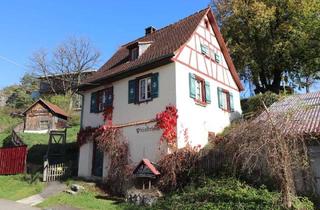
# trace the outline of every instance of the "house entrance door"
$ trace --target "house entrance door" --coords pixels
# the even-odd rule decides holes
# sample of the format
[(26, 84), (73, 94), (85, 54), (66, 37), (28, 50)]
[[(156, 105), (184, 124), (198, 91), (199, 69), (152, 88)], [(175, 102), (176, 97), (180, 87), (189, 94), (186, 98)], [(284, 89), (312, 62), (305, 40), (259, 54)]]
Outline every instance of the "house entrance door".
[(94, 143), (93, 146), (93, 152), (92, 169), (92, 174), (93, 176), (102, 177), (103, 171), (103, 164), (104, 154), (98, 147), (96, 143)]
[(309, 149), (310, 161), (312, 170), (314, 177), (315, 183), (315, 187), (318, 195), (320, 195), (320, 146), (309, 146), (308, 149)]

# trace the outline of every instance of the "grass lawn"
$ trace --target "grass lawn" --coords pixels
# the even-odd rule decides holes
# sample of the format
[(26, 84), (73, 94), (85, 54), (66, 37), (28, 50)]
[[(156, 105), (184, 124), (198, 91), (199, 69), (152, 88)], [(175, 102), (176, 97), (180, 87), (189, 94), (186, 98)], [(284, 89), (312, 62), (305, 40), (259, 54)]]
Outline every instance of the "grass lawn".
[(84, 183), (79, 183), (83, 186), (85, 186), (85, 190), (76, 195), (72, 195), (65, 193), (61, 193), (55, 196), (49, 198), (45, 200), (45, 201), (38, 205), (38, 207), (44, 208), (48, 208), (53, 207), (59, 205), (64, 205), (77, 208), (88, 210), (121, 210), (128, 209), (126, 205), (124, 203), (103, 198), (98, 196), (102, 193), (100, 193), (100, 190), (99, 190), (93, 186), (90, 186)]
[[(48, 144), (49, 136), (49, 134), (43, 134), (25, 133), (20, 133), (19, 135), (21, 136), (23, 140), (29, 147), (38, 144)], [(67, 143), (71, 143), (76, 142), (77, 136), (78, 131), (79, 133), (80, 126), (78, 125), (67, 129)]]
[(12, 200), (17, 200), (36, 194), (41, 192), (43, 188), (44, 184), (40, 182), (34, 183), (35, 184), (30, 184), (25, 180), (23, 175), (14, 175), (12, 176), (0, 176), (0, 198)]

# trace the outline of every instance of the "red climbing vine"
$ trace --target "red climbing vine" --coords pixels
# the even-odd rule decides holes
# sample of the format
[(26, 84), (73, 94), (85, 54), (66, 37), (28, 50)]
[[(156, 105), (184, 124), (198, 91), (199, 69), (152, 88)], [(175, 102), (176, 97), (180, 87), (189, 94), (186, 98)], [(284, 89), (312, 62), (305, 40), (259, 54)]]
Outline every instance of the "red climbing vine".
[(90, 141), (95, 141), (101, 151), (105, 152), (110, 162), (108, 166), (108, 176), (105, 178), (111, 191), (118, 194), (123, 192), (124, 187), (131, 173), (131, 169), (128, 162), (129, 152), (128, 144), (119, 128), (113, 126), (112, 119), (113, 107), (108, 107), (103, 111), (103, 116), (105, 124), (97, 128), (88, 127), (84, 129), (81, 129), (78, 135), (77, 141), (80, 146)]
[(165, 111), (162, 112), (157, 114), (156, 116), (157, 124), (158, 127), (163, 130), (163, 132), (160, 140), (161, 142), (166, 141), (169, 145), (174, 146), (176, 145), (177, 133), (177, 120), (178, 116), (176, 107), (171, 105), (170, 105), (166, 107)]

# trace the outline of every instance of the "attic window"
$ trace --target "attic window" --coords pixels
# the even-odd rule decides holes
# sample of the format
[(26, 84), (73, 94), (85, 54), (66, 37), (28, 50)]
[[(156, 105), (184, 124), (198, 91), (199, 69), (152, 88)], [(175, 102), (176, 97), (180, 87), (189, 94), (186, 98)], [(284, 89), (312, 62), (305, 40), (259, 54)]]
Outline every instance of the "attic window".
[(139, 51), (138, 47), (136, 47), (130, 50), (130, 59), (131, 61), (136, 60), (139, 56)]
[(209, 21), (207, 20), (205, 20), (205, 25), (206, 29), (209, 29)]

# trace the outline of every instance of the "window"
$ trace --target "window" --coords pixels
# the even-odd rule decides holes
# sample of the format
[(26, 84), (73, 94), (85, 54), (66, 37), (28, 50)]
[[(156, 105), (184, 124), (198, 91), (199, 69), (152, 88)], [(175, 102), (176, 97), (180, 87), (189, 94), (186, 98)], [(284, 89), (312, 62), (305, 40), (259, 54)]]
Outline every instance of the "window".
[(205, 102), (205, 100), (203, 92), (205, 88), (204, 85), (204, 81), (199, 78), (196, 77), (196, 97), (195, 99), (199, 102)]
[(209, 47), (205, 45), (202, 44), (200, 45), (201, 49), (201, 53), (205, 55), (208, 55), (209, 53)]
[(221, 108), (221, 109), (229, 112), (233, 112), (234, 111), (234, 107), (233, 94), (230, 92), (221, 88), (218, 88), (218, 98), (219, 108)]
[(49, 121), (47, 120), (41, 120), (40, 123), (40, 129), (43, 130), (49, 129)]
[(139, 101), (143, 101), (150, 100), (151, 98), (151, 77), (146, 77), (148, 78), (140, 79), (139, 82)]
[(209, 21), (207, 20), (205, 20), (205, 25), (206, 29), (209, 29)]
[(158, 77), (158, 73), (153, 73), (155, 74), (149, 74), (129, 81), (128, 88), (128, 102), (137, 104), (139, 103), (146, 102), (158, 97), (159, 87)]
[(215, 57), (215, 61), (218, 63), (220, 63), (221, 59), (219, 54), (217, 53), (214, 54)]
[(105, 108), (113, 105), (113, 87), (110, 87), (105, 89), (92, 93), (91, 98), (91, 105), (90, 112), (93, 113), (98, 113), (104, 111)]
[(204, 79), (200, 77), (195, 75), (196, 74), (189, 73), (189, 93), (190, 97), (194, 99), (197, 103), (204, 104), (204, 105), (207, 104), (211, 103), (211, 96), (210, 83), (209, 81), (205, 81)]
[(130, 50), (130, 59), (131, 61), (136, 60), (139, 56), (139, 51), (138, 47), (136, 47)]

